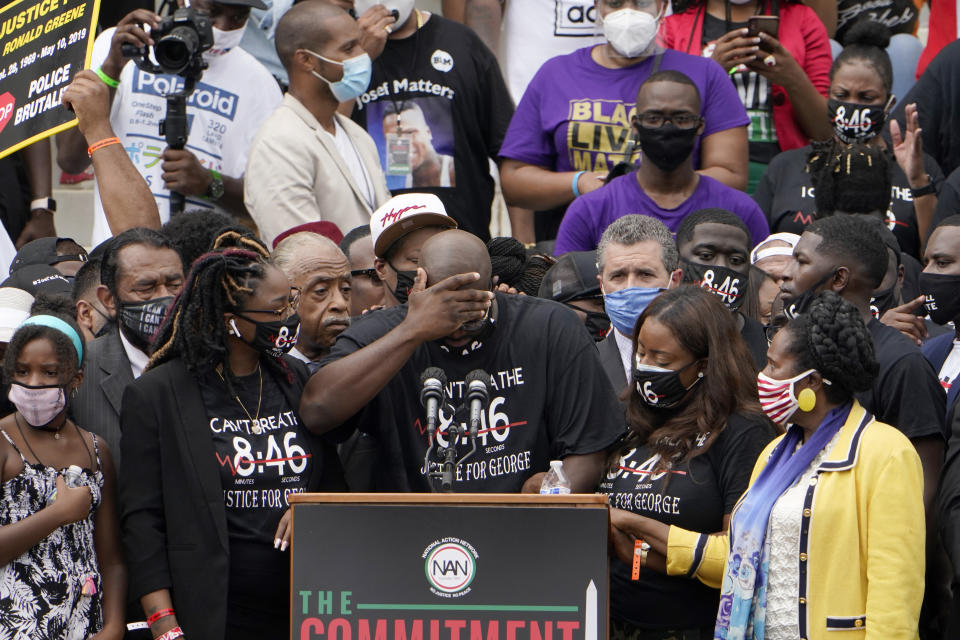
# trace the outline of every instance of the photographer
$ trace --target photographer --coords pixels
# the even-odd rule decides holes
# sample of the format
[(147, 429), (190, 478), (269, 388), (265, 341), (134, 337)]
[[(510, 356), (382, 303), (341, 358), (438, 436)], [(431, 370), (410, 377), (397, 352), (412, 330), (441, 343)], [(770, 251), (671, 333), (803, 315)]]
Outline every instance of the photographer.
[[(91, 67), (113, 91), (111, 125), (134, 165), (150, 186), (163, 222), (168, 221), (170, 190), (186, 196), (186, 208), (217, 208), (238, 217), (247, 217), (243, 202), (243, 175), (251, 140), (263, 121), (278, 105), (282, 96), (275, 80), (262, 65), (238, 46), (251, 7), (265, 8), (261, 0), (192, 0), (191, 7), (198, 15), (208, 17), (213, 27), (213, 44), (207, 51), (201, 43), (196, 52), (208, 65), (187, 102), (189, 134), (185, 150), (171, 150), (159, 132), (159, 123), (166, 116), (166, 94), (183, 89), (183, 76), (149, 73), (123, 57), (123, 44), (142, 49), (157, 44), (145, 27), (155, 34), (162, 17), (144, 9), (126, 15), (116, 28), (104, 31), (96, 40)], [(83, 171), (89, 164), (86, 142), (77, 131), (60, 138), (58, 162), (65, 171)], [(99, 197), (95, 199), (94, 244), (111, 236)], [(203, 32), (193, 21), (203, 43)]]

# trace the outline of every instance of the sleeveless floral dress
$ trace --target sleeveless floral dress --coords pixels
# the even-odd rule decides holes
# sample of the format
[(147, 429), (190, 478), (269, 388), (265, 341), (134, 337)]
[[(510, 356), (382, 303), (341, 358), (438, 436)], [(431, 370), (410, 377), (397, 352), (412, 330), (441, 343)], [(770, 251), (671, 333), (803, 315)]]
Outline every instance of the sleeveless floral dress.
[[(83, 471), (79, 483), (90, 488), (92, 498), (90, 512), (84, 520), (61, 527), (25, 553), (0, 569), (0, 640), (83, 640), (99, 632), (103, 627), (101, 578), (94, 546), (94, 516), (102, 498), (103, 479), (97, 437), (93, 435), (97, 472)], [(9, 525), (24, 519), (45, 507), (50, 494), (54, 491), (59, 470), (39, 464), (29, 463), (7, 434), (0, 430), (21, 457), (24, 467), (21, 473), (0, 485), (0, 525)]]

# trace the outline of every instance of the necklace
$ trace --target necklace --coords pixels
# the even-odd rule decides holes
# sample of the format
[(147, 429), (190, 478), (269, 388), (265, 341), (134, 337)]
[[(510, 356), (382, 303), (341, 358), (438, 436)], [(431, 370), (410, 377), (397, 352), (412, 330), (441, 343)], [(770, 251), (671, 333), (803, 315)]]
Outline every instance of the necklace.
[[(255, 434), (259, 435), (262, 430), (259, 424), (259, 414), (261, 409), (262, 399), (262, 372), (260, 364), (258, 362), (257, 370), (259, 381), (258, 403), (255, 415), (252, 416), (237, 394), (233, 392), (233, 398), (239, 405), (247, 416), (249, 420), (252, 424), (251, 431)], [(222, 366), (216, 369), (218, 375), (225, 384), (226, 382), (222, 372)]]

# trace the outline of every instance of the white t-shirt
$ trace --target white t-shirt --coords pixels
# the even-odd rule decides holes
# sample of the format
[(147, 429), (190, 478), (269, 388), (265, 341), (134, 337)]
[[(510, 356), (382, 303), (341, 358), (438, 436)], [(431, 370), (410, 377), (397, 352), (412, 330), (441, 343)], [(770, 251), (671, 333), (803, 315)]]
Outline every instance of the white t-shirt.
[(376, 199), (370, 177), (362, 161), (356, 148), (348, 135), (338, 121), (334, 118), (336, 136), (332, 135), (321, 127), (321, 131), (332, 139), (341, 157), (344, 161), (354, 180), (371, 210), (377, 209)]
[[(219, 55), (204, 54), (209, 65), (187, 103), (189, 126), (187, 149), (195, 154), (203, 165), (235, 178), (243, 176), (251, 143), (261, 124), (280, 103), (282, 94), (275, 80), (262, 64), (242, 49), (235, 47)], [(111, 124), (134, 164), (148, 183), (157, 201), (162, 222), (169, 220), (169, 191), (163, 187), (161, 164), (166, 142), (159, 132), (159, 122), (164, 119), (166, 108), (165, 94), (182, 86), (183, 80), (177, 76), (151, 74), (140, 70), (131, 60), (123, 68), (111, 111)], [(111, 236), (97, 190), (95, 194), (95, 212), (93, 243), (98, 244)], [(114, 28), (104, 30), (95, 42), (91, 68), (97, 68), (108, 55)], [(210, 209), (214, 206), (206, 200), (189, 198), (185, 207)]]
[(939, 378), (945, 391), (949, 392), (953, 384), (957, 384), (956, 379), (960, 372), (960, 340), (954, 339), (951, 350), (944, 362), (939, 373)]
[(503, 20), (502, 43), (506, 81), (514, 102), (519, 103), (524, 91), (541, 65), (550, 58), (571, 53), (577, 49), (605, 42), (599, 26), (595, 24), (596, 12), (593, 0), (507, 0)]

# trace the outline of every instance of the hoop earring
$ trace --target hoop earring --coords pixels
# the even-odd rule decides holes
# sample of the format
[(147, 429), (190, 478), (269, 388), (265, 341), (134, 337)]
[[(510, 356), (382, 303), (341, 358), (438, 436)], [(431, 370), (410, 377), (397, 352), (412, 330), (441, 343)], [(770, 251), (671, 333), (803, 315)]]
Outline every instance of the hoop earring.
[(817, 402), (816, 394), (809, 388), (804, 388), (798, 395), (798, 408), (802, 411), (808, 413), (812, 411), (816, 406), (816, 400)]

